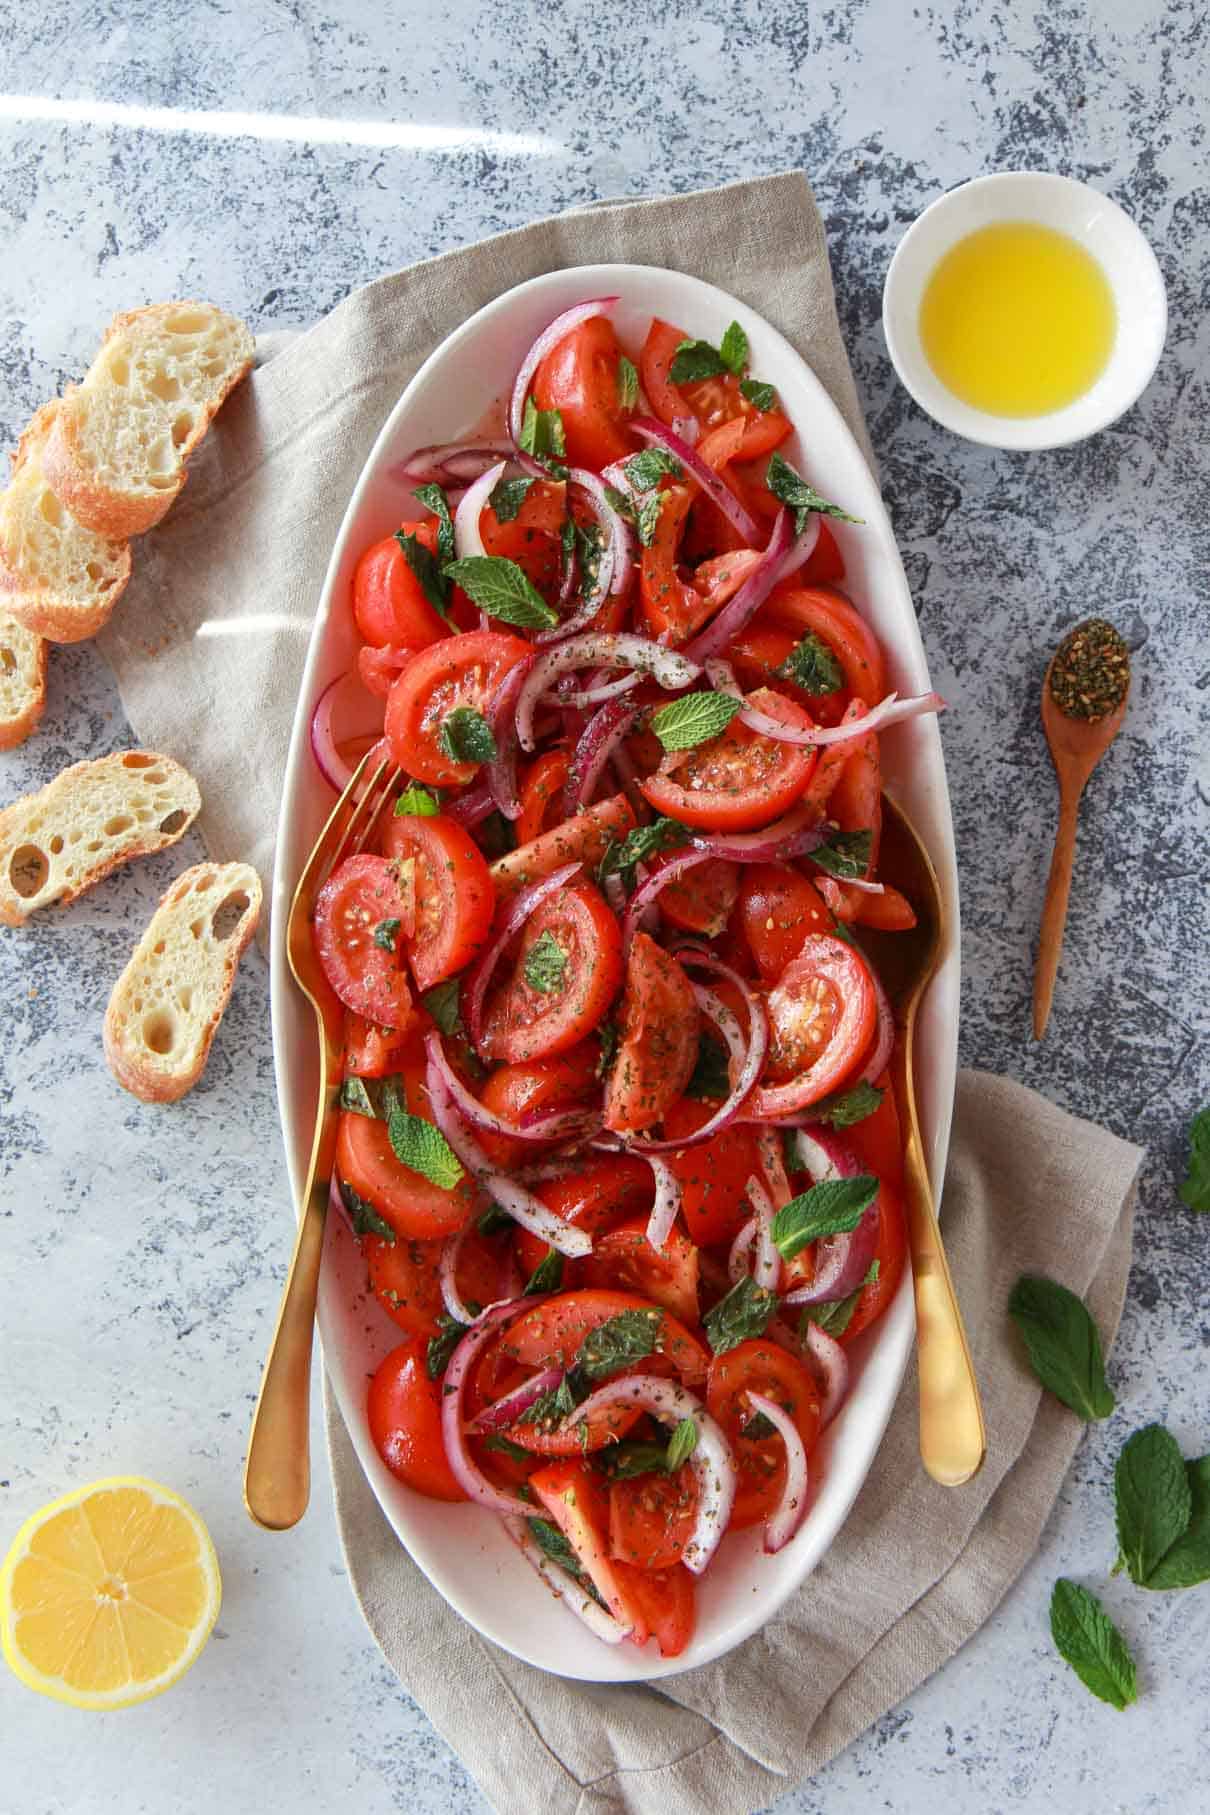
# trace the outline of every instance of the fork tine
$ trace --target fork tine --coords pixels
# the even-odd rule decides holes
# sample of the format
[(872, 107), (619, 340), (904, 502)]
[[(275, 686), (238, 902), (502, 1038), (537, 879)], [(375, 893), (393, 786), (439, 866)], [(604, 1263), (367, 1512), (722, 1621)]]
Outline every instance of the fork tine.
[(388, 759), (381, 760), (366, 783), (366, 766), (374, 753), (370, 751), (362, 759), (333, 810), (308, 858), (296, 888), (294, 905), (312, 897), (322, 881), (345, 856), (364, 848), (364, 843), (390, 795), (391, 779), (381, 795), (378, 791), (385, 775), (394, 778), (399, 773)]
[(364, 799), (367, 803), (377, 791), (378, 795), (376, 803), (370, 812), (351, 852), (347, 851), (343, 854), (359, 854), (375, 834), (384, 809), (397, 789), (403, 773), (399, 767), (384, 763), (377, 771), (366, 792)]

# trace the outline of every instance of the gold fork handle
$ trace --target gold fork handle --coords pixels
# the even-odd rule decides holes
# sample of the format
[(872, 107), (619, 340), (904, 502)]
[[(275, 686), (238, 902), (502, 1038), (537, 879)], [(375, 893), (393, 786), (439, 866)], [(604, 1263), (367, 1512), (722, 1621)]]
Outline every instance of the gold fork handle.
[(244, 1479), (244, 1502), (251, 1517), (266, 1529), (283, 1530), (294, 1526), (306, 1511), (310, 1490), (309, 1435), (311, 1358), (328, 1189), (327, 1179), (318, 1183), (312, 1178), (282, 1299), (252, 1427)]

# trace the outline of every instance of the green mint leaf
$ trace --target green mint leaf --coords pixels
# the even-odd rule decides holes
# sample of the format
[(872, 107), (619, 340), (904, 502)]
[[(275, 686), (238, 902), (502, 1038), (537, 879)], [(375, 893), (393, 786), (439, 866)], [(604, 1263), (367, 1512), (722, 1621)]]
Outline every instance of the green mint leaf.
[(515, 1462), (531, 1463), (536, 1460), (534, 1454), (501, 1434), (492, 1432), (480, 1438), (485, 1449), (505, 1455)]
[(1105, 1613), (1099, 1601), (1085, 1589), (1066, 1578), (1057, 1579), (1050, 1604), (1051, 1633), (1057, 1650), (1094, 1695), (1121, 1711), (1137, 1699), (1136, 1666), (1123, 1637)]
[(698, 1426), (693, 1418), (687, 1416), (677, 1424), (668, 1443), (664, 1467), (671, 1473), (684, 1464), (693, 1453), (698, 1443)]
[(598, 1326), (586, 1335), (576, 1356), (575, 1369), (591, 1382), (602, 1382), (633, 1362), (644, 1358), (657, 1350), (665, 1313), (656, 1308), (622, 1311)]
[(862, 521), (822, 498), (784, 459), (779, 453), (773, 453), (770, 458), (766, 474), (766, 485), (780, 501), (794, 511), (796, 520), (796, 532), (801, 534), (809, 515), (813, 512), (854, 523)]
[(558, 1250), (550, 1248), (545, 1256), (531, 1275), (524, 1288), (524, 1296), (558, 1291), (562, 1285), (564, 1266), (564, 1258)]
[(628, 886), (633, 885), (635, 864), (646, 862), (659, 853), (683, 845), (690, 835), (680, 823), (661, 815), (646, 826), (637, 826), (621, 840), (610, 840), (597, 867), (597, 878), (602, 881), (611, 875), (620, 875)]
[(858, 1302), (865, 1288), (877, 1280), (881, 1264), (876, 1258), (871, 1264), (859, 1287), (845, 1298), (832, 1301), (823, 1301), (807, 1307), (799, 1321), (799, 1336), (805, 1338), (808, 1324), (814, 1323), (827, 1334), (837, 1339), (848, 1329)]
[(775, 671), (779, 677), (794, 682), (812, 695), (823, 696), (836, 692), (844, 686), (844, 674), (839, 662), (827, 644), (813, 632), (808, 632)]
[(587, 1386), (574, 1369), (563, 1377), (557, 1386), (540, 1396), (514, 1421), (518, 1424), (534, 1424), (551, 1430), (572, 1414), (587, 1395)]
[(830, 874), (841, 879), (862, 878), (869, 867), (872, 851), (872, 830), (864, 829), (851, 832), (838, 832), (826, 843), (817, 847), (810, 852), (811, 861)]
[(757, 1412), (743, 1424), (740, 1434), (745, 1438), (751, 1440), (758, 1440), (765, 1439), (777, 1435), (777, 1428), (774, 1424), (765, 1414)]
[(373, 942), (375, 946), (393, 955), (396, 953), (401, 921), (397, 918), (387, 918), (376, 924), (373, 934)]
[(462, 1037), (465, 1033), (460, 1010), (460, 979), (450, 978), (424, 993), (421, 1000), (442, 1033), (449, 1037)]
[(732, 321), (724, 332), (719, 349), (721, 358), (725, 366), (733, 375), (738, 376), (743, 370), (747, 363), (749, 355), (749, 342), (745, 332), (737, 321)]
[(1210, 1107), (1195, 1114), (1190, 1129), (1190, 1151), (1187, 1174), (1180, 1188), (1180, 1197), (1189, 1208), (1200, 1213), (1210, 1213)]
[(634, 501), (630, 496), (611, 485), (605, 483), (604, 490), (606, 500), (615, 511), (632, 524), (635, 520)]
[(519, 443), (521, 450), (550, 463), (553, 457), (561, 460), (566, 454), (565, 436), (561, 413), (557, 410), (545, 411), (539, 410), (531, 397), (526, 397)]
[(644, 493), (657, 486), (661, 478), (668, 476), (678, 479), (683, 476), (683, 468), (679, 462), (662, 448), (649, 447), (623, 461), (623, 469), (634, 492)]
[(1186, 1463), (1186, 1473), (1191, 1493), (1192, 1515), (1186, 1530), (1166, 1552), (1141, 1585), (1151, 1590), (1170, 1590), (1195, 1586), (1210, 1579), (1210, 1455)]
[(339, 1192), (357, 1237), (373, 1234), (394, 1245), (396, 1238), (395, 1232), (369, 1201), (362, 1197), (345, 1180), (338, 1180)]
[(426, 1375), (434, 1382), (444, 1374), (454, 1351), (469, 1327), (443, 1312), (438, 1319), (438, 1333), (429, 1339), (426, 1348)]
[(388, 1116), (388, 1136), (395, 1155), (402, 1165), (424, 1177), (438, 1188), (449, 1191), (453, 1190), (464, 1176), (463, 1166), (436, 1125), (397, 1107)]
[(854, 1231), (878, 1194), (879, 1182), (874, 1175), (863, 1174), (848, 1178), (824, 1180), (792, 1199), (776, 1212), (772, 1226), (773, 1241), (783, 1258), (789, 1261), (811, 1242), (822, 1238)]
[(504, 1229), (513, 1227), (513, 1218), (498, 1204), (492, 1201), (476, 1220), (476, 1226), (480, 1234), (491, 1235)]
[(526, 1522), (532, 1534), (549, 1559), (568, 1574), (599, 1604), (603, 1605), (602, 1597), (584, 1568), (576, 1552), (559, 1528), (547, 1520), (536, 1517), (529, 1517)]
[(522, 629), (551, 628), (558, 624), (558, 616), (537, 591), (521, 568), (514, 561), (498, 556), (470, 556), (449, 563), (444, 570), (446, 576), (462, 588), (479, 608), (498, 620)]
[(597, 1034), (601, 1049), (596, 1068), (597, 1079), (605, 1079), (612, 1070), (616, 1060), (621, 1037), (617, 1022), (610, 1016), (598, 1026)]
[(544, 930), (527, 952), (523, 964), (524, 978), (529, 987), (540, 994), (553, 994), (562, 985), (568, 962), (567, 955), (549, 930)]
[(576, 525), (573, 519), (569, 517), (564, 520), (560, 530), (561, 552), (561, 578), (565, 579), (573, 559), (576, 548)]
[(489, 498), (489, 503), (500, 524), (506, 524), (516, 519), (535, 480), (530, 475), (509, 479), (502, 478), (493, 489)]
[(1120, 1452), (1115, 1470), (1116, 1525), (1121, 1559), (1134, 1582), (1144, 1586), (1166, 1555), (1187, 1533), (1192, 1523), (1193, 1495), (1188, 1472), (1176, 1441), (1164, 1427), (1154, 1423), (1131, 1436)]
[(397, 799), (394, 809), (394, 816), (410, 816), (430, 817), (438, 815), (440, 811), (439, 801), (433, 792), (422, 786), (413, 782)]
[(429, 512), (437, 516), (439, 520), (437, 547), (437, 559), (441, 564), (453, 559), (455, 551), (454, 524), (447, 497), (442, 487), (434, 482), (415, 489), (413, 494)]
[(1087, 1422), (1110, 1416), (1116, 1400), (1106, 1381), (1100, 1340), (1095, 1324), (1081, 1300), (1067, 1288), (1045, 1277), (1021, 1276), (1008, 1299), (1008, 1311), (1022, 1334), (1032, 1367), (1043, 1385)]
[(812, 1107), (811, 1114), (814, 1119), (828, 1122), (835, 1130), (852, 1126), (866, 1119), (879, 1108), (885, 1092), (863, 1081), (848, 1090), (823, 1098)]
[(740, 383), (741, 395), (759, 411), (766, 413), (777, 408), (777, 392), (773, 386), (750, 378), (743, 378)]
[(624, 1439), (618, 1443), (608, 1444), (593, 1455), (594, 1466), (611, 1481), (631, 1478), (645, 1474), (666, 1472), (667, 1449), (661, 1444), (633, 1439)]
[(632, 411), (637, 403), (638, 393), (638, 372), (632, 361), (623, 354), (619, 360), (617, 376), (617, 393), (619, 408), (624, 411)]
[(711, 1348), (716, 1355), (725, 1353), (752, 1337), (763, 1335), (778, 1309), (779, 1303), (777, 1295), (756, 1285), (750, 1275), (744, 1275), (718, 1303), (703, 1318), (703, 1327)]
[(708, 342), (697, 339), (686, 339), (678, 345), (669, 369), (669, 375), (672, 382), (678, 384), (690, 383), (721, 374), (727, 370), (720, 351)]
[(684, 1091), (684, 1095), (700, 1101), (721, 1101), (730, 1094), (729, 1055), (726, 1046), (711, 1033), (704, 1032), (699, 1036), (698, 1053), (694, 1069)]
[(377, 1113), (365, 1082), (361, 1077), (350, 1074), (345, 1077), (340, 1090), (339, 1103), (341, 1108), (375, 1120)]
[(651, 547), (654, 542), (663, 509), (663, 494), (657, 491), (642, 495), (634, 511), (634, 524), (640, 544), (644, 547)]
[(438, 738), (440, 750), (453, 761), (461, 763), (481, 763), (494, 761), (498, 753), (494, 736), (484, 716), (472, 707), (458, 706), (448, 713), (442, 723)]
[(702, 692), (685, 695), (652, 713), (650, 725), (666, 751), (689, 749), (710, 741), (723, 733), (741, 708), (741, 703), (729, 695), (715, 692)]
[(395, 533), (395, 537), (426, 599), (442, 618), (448, 619), (448, 605), (449, 587), (442, 573), (442, 562), (421, 543), (415, 533), (401, 529)]

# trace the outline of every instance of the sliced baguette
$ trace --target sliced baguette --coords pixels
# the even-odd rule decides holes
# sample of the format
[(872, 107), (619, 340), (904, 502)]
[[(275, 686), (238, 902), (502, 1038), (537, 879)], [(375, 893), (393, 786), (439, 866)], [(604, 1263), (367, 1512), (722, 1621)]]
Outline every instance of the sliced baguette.
[(256, 929), (263, 894), (256, 871), (243, 863), (224, 864), (202, 864), (186, 870), (168, 890), (111, 995), (104, 1022), (103, 1043), (108, 1065), (121, 1086), (146, 1102), (174, 1102), (191, 1089), (201, 1076), (218, 1026), (230, 996), (240, 958)]
[(43, 713), (46, 693), (46, 645), (43, 639), (9, 616), (0, 614), (0, 750), (9, 749), (21, 743), (35, 728)]
[(120, 538), (144, 533), (165, 515), (185, 482), (187, 462), (228, 393), (251, 367), (254, 339), (242, 321), (198, 301), (155, 305), (115, 317), (82, 384), (69, 387), (56, 413), (42, 463), (49, 483), (79, 521), (102, 534)]
[(59, 403), (53, 402), (40, 408), (21, 437), (10, 484), (0, 496), (0, 605), (29, 630), (56, 642), (73, 642), (97, 634), (129, 580), (131, 568), (130, 543), (103, 535), (81, 525), (48, 485), (41, 461)]
[(200, 810), (200, 793), (191, 775), (171, 758), (137, 749), (71, 765), (40, 790), (0, 811), (0, 922), (19, 926), (35, 911), (55, 901), (71, 902), (123, 862), (167, 848), (184, 834)]

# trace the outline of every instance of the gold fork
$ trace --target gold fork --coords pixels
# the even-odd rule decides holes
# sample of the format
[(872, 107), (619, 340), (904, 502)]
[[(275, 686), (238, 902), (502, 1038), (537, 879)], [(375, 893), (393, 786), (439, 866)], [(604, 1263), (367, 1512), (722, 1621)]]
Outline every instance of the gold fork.
[[(252, 1424), (244, 1478), (244, 1501), (250, 1517), (266, 1529), (282, 1530), (294, 1527), (307, 1508), (310, 1488), (309, 1445), (310, 1371), (319, 1274), (337, 1125), (336, 1109), (344, 1056), (344, 1009), (323, 973), (314, 945), (313, 914), (318, 891), (339, 862), (366, 849), (400, 780), (400, 772), (377, 744), (362, 758), (309, 857), (294, 894), (287, 923), (286, 952), (294, 979), (315, 1010), (320, 1044), (319, 1087), (314, 1138), (303, 1193), (296, 1242)], [(370, 765), (374, 770), (363, 793), (359, 787)]]

